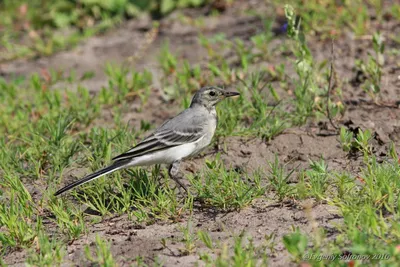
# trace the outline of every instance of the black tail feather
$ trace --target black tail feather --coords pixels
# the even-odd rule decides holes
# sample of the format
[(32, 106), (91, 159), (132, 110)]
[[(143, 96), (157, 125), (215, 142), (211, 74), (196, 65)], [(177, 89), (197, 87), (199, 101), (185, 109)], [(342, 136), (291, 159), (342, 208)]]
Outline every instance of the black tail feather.
[(120, 162), (115, 162), (115, 163), (111, 165), (93, 173), (81, 179), (62, 188), (55, 193), (54, 196), (57, 196), (61, 194), (78, 186), (100, 177), (106, 174), (111, 173), (119, 169), (124, 164), (120, 164)]

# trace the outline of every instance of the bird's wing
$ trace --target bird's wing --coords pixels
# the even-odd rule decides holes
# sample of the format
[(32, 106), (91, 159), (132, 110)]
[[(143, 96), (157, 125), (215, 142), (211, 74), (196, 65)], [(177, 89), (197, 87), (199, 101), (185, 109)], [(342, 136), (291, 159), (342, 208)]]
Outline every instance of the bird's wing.
[(204, 136), (204, 129), (201, 124), (194, 123), (191, 117), (188, 121), (187, 116), (179, 116), (165, 123), (152, 134), (135, 146), (126, 152), (112, 159), (117, 161), (123, 159), (132, 158), (144, 155), (150, 153), (167, 149), (173, 147), (188, 143), (195, 142)]

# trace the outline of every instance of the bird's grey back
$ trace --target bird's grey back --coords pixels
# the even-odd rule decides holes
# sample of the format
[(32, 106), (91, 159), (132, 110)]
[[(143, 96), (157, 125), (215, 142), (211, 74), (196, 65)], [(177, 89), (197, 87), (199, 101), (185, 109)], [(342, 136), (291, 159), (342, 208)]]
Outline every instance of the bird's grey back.
[(206, 130), (208, 125), (212, 120), (216, 120), (216, 113), (211, 111), (211, 112), (205, 108), (197, 105), (186, 109), (173, 118), (167, 121), (160, 126), (155, 132), (160, 132), (166, 130), (172, 130), (186, 132), (192, 128), (193, 130), (198, 129), (202, 129)]

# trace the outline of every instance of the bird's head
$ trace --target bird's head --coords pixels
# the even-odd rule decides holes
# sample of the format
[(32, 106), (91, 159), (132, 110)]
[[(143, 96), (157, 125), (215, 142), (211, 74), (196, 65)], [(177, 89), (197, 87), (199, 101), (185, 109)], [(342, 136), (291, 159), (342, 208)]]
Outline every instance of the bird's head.
[(197, 91), (193, 98), (191, 103), (191, 107), (195, 105), (201, 105), (209, 109), (214, 107), (218, 103), (222, 100), (228, 97), (240, 95), (238, 94), (240, 93), (227, 91), (226, 90), (213, 86), (206, 86), (208, 87), (204, 87)]

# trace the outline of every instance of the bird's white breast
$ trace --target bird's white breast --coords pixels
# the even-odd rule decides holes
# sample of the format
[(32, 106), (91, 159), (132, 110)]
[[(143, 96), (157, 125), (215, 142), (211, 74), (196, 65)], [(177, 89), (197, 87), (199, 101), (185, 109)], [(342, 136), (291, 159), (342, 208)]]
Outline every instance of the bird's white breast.
[(194, 154), (198, 153), (199, 152), (208, 146), (211, 142), (214, 135), (216, 129), (217, 123), (216, 111), (214, 110), (213, 110), (209, 113), (209, 117), (205, 126), (205, 133), (204, 137), (197, 142), (196, 143), (196, 150)]

